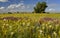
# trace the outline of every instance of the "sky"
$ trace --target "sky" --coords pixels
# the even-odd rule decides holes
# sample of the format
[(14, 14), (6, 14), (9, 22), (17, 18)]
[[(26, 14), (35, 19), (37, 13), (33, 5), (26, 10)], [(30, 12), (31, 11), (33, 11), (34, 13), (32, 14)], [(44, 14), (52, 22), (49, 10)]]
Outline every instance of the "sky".
[(20, 12), (31, 12), (35, 9), (32, 9), (35, 7), (36, 3), (40, 1), (41, 2), (42, 1), (46, 1), (48, 6), (45, 11), (48, 12), (60, 12), (60, 0), (0, 0), (0, 12), (15, 12), (19, 11)]

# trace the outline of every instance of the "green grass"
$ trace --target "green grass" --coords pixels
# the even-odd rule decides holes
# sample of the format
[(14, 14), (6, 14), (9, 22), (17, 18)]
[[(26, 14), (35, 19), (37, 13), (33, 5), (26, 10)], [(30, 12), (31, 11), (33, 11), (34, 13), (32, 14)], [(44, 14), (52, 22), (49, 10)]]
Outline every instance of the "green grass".
[(56, 18), (60, 18), (60, 14), (42, 14), (36, 13), (38, 14), (31, 14), (33, 13), (29, 14), (19, 14), (15, 13), (17, 14), (0, 14), (0, 18), (13, 16), (16, 17), (28, 17), (32, 18), (30, 17), (38, 19), (42, 17), (47, 17)]
[[(60, 19), (60, 14), (0, 14), (0, 18), (4, 18), (4, 17), (20, 17), (24, 19), (20, 19), (16, 21), (13, 21), (13, 20), (6, 20), (6, 19), (0, 20), (0, 38), (60, 38), (60, 20), (58, 20), (59, 22), (57, 23), (57, 20), (55, 20), (55, 17), (56, 19)], [(43, 19), (40, 18), (48, 17), (47, 18), (54, 18), (54, 20), (53, 21), (46, 21), (44, 22), (42, 21)], [(41, 24), (40, 22), (42, 22)], [(27, 18), (27, 19), (26, 18)], [(41, 20), (40, 20), (41, 19)]]

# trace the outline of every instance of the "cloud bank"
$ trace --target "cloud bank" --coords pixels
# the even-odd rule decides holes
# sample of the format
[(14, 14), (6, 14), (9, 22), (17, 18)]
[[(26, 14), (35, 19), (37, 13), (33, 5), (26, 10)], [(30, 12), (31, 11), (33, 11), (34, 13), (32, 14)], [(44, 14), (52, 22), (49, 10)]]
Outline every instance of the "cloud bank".
[(7, 2), (9, 0), (0, 0), (0, 2)]
[[(26, 11), (29, 12), (30, 11), (31, 12), (33, 10), (29, 9), (34, 7), (34, 5), (26, 5), (23, 3), (19, 3), (17, 4), (10, 4), (9, 6), (5, 7), (0, 7), (0, 12), (18, 12), (16, 11), (22, 12), (26, 12)], [(29, 11), (27, 11), (27, 10), (28, 10)]]

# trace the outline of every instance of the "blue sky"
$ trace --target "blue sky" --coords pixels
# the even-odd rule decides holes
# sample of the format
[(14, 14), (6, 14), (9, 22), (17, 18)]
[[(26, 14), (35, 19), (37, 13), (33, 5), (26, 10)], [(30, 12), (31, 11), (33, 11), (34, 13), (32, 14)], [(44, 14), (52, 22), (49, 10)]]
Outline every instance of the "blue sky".
[(24, 11), (29, 12), (33, 11), (33, 7), (35, 6), (38, 1), (46, 1), (48, 6), (46, 10), (46, 11), (53, 12), (60, 12), (60, 0), (0, 0), (0, 12), (8, 12), (8, 11), (12, 12), (21, 11), (19, 12)]

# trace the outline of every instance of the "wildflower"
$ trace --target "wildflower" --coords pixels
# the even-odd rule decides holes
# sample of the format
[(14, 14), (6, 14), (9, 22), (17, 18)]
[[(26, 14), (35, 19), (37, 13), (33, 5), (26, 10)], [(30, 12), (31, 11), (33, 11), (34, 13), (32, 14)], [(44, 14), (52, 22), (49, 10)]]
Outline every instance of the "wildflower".
[(3, 19), (3, 21), (6, 21), (6, 19)]
[(12, 28), (12, 26), (8, 26), (11, 28)]
[(4, 28), (4, 25), (1, 27)]
[(15, 34), (13, 33), (15, 32), (11, 32), (11, 35)]
[(51, 38), (49, 34), (48, 37), (49, 38)]
[(40, 35), (38, 35), (38, 38), (40, 38)]
[(40, 27), (36, 27), (36, 28), (38, 31)]
[(55, 32), (52, 33), (55, 35), (57, 35), (57, 33)]
[(39, 30), (40, 34), (44, 31), (40, 30)]
[(45, 25), (48, 26), (48, 24)]
[(40, 33), (42, 33), (42, 30), (40, 30)]
[(2, 25), (7, 25), (5, 23)]
[(23, 27), (25, 24), (25, 22), (23, 22)]
[(9, 24), (6, 24), (7, 27)]
[(47, 23), (50, 24), (54, 22), (50, 21)]
[(44, 25), (42, 28), (43, 29), (45, 29)]
[(30, 22), (28, 22), (27, 25), (28, 27), (30, 24)]
[(60, 36), (60, 32), (59, 30), (59, 34)]
[(44, 23), (41, 25), (44, 26), (46, 24)]
[(53, 25), (49, 25), (49, 28), (53, 27), (51, 26)]

